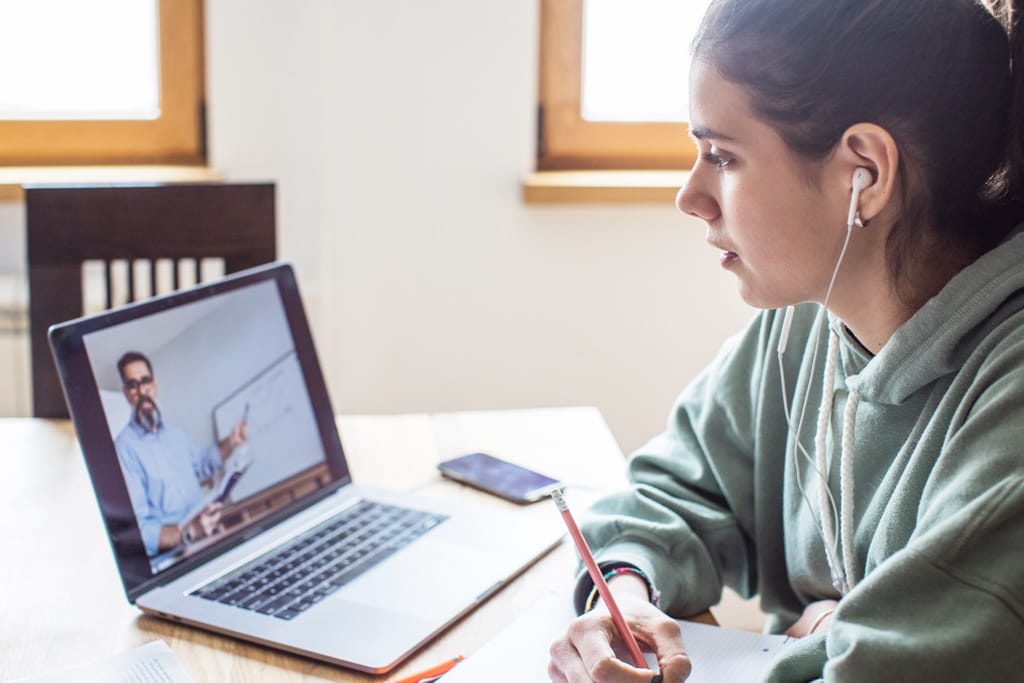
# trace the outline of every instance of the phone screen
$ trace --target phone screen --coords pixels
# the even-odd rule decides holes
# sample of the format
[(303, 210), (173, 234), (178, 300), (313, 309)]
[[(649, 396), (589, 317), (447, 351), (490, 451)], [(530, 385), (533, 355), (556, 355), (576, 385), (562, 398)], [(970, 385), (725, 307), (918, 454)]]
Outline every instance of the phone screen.
[(442, 462), (438, 466), (443, 475), (513, 501), (522, 503), (536, 501), (553, 490), (562, 486), (558, 480), (518, 465), (513, 464), (483, 453), (474, 453)]

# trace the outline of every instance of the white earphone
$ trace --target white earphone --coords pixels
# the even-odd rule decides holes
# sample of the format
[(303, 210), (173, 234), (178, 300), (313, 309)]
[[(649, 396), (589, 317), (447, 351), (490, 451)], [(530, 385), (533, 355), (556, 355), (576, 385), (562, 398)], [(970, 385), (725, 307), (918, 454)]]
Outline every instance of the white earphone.
[(848, 216), (847, 225), (857, 225), (864, 228), (863, 222), (857, 217), (858, 209), (859, 197), (862, 190), (871, 185), (873, 181), (872, 175), (868, 169), (864, 167), (857, 167), (853, 174), (851, 182), (852, 186), (851, 199)]
[[(859, 198), (862, 190), (870, 186), (875, 181), (867, 167), (856, 167), (851, 179), (851, 198), (848, 212), (847, 225), (848, 231), (855, 225), (864, 229), (865, 225), (860, 219), (858, 215)], [(787, 306), (784, 315), (783, 327), (777, 348), (777, 352), (781, 355), (785, 350), (788, 340), (794, 309), (793, 306)], [(834, 273), (833, 274), (833, 284), (846, 247), (845, 243)], [(829, 284), (829, 292), (831, 292), (832, 283)]]

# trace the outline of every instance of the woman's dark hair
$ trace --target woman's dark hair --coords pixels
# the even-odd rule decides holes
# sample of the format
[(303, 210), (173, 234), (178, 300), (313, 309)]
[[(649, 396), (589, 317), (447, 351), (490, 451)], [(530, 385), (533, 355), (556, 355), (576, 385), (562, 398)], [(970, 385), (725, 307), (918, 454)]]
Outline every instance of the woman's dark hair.
[(692, 44), (694, 58), (707, 62), (726, 79), (748, 89), (756, 112), (774, 127), (794, 151), (811, 160), (828, 156), (849, 126), (861, 122), (876, 123), (890, 132), (899, 148), (903, 208), (887, 244), (888, 269), (898, 286), (909, 254), (922, 244), (922, 229), (931, 229), (938, 242), (975, 257), (996, 245), (1024, 216), (1024, 37), (1021, 33), (1022, 0), (913, 0), (713, 0)]

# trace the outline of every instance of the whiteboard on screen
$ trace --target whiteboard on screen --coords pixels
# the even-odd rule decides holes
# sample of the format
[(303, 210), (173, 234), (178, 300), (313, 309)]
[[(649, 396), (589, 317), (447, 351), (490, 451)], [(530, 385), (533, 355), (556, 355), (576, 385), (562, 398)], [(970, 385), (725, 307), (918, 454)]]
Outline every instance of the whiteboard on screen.
[(324, 462), (325, 456), (313, 409), (296, 354), (293, 350), (261, 372), (215, 407), (213, 417), (218, 441), (226, 437), (243, 418), (247, 421), (247, 441), (241, 448), (252, 462), (233, 491), (232, 500), (241, 500), (298, 473)]

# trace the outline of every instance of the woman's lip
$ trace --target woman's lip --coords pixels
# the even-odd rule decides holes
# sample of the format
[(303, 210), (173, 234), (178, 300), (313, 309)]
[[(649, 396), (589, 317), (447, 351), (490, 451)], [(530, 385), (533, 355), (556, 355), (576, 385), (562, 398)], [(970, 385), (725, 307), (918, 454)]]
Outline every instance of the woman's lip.
[(739, 258), (737, 253), (728, 249), (715, 241), (709, 239), (707, 240), (709, 245), (721, 252), (720, 263), (724, 266), (726, 266)]

